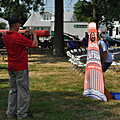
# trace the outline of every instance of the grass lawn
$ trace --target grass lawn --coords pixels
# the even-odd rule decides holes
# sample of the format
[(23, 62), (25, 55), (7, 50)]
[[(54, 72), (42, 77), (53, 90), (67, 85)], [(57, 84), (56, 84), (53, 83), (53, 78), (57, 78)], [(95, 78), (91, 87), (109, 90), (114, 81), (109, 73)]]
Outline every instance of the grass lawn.
[[(32, 56), (29, 60), (29, 67), (30, 89), (30, 93), (31, 99), (30, 103), (29, 112), (33, 114), (34, 118), (33, 120), (120, 120), (120, 101), (112, 100), (108, 102), (97, 100), (90, 98), (88, 98), (82, 95), (84, 88), (84, 74), (81, 76), (76, 75), (70, 72), (67, 68), (70, 64), (67, 57), (61, 58), (57, 58), (53, 57), (48, 53), (43, 54), (41, 51), (41, 55), (32, 55)], [(0, 62), (0, 120), (6, 120), (6, 113), (9, 88), (9, 84), (8, 79), (9, 77), (7, 71), (7, 61), (3, 61), (5, 62)], [(105, 73), (104, 75), (106, 79), (106, 83), (105, 83), (108, 90), (114, 92), (120, 92), (120, 76), (119, 72), (113, 75), (110, 73)]]

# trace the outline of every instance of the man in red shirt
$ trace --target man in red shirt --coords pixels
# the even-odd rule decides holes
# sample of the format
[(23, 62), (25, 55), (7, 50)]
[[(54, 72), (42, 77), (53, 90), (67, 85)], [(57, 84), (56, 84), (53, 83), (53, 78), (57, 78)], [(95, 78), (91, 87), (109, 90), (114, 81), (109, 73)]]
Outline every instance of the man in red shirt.
[(7, 51), (8, 61), (8, 67), (9, 79), (10, 89), (8, 99), (8, 108), (6, 113), (8, 119), (11, 118), (17, 117), (17, 119), (21, 119), (29, 117), (28, 114), (28, 109), (30, 100), (29, 87), (29, 83), (28, 66), (28, 58), (26, 52), (26, 47), (30, 48), (31, 47), (38, 47), (38, 42), (35, 30), (33, 29), (29, 29), (29, 31), (33, 36), (34, 40), (33, 41), (29, 40), (25, 37), (23, 35), (16, 33), (19, 31), (20, 23), (19, 19), (15, 17), (12, 17), (9, 21), (9, 26), (10, 28), (4, 36), (3, 41)]

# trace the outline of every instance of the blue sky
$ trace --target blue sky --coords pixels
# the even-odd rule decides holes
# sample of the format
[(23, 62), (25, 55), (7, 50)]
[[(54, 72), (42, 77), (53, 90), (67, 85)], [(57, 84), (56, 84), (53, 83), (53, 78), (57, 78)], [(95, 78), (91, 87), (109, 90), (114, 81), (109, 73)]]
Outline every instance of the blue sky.
[[(71, 0), (64, 0), (64, 11), (71, 10), (69, 11), (74, 11), (74, 8), (73, 10), (74, 4), (79, 0), (72, 0), (72, 3), (71, 1), (70, 3)], [(45, 6), (45, 10), (49, 10), (54, 12), (54, 0), (47, 0), (47, 5)]]

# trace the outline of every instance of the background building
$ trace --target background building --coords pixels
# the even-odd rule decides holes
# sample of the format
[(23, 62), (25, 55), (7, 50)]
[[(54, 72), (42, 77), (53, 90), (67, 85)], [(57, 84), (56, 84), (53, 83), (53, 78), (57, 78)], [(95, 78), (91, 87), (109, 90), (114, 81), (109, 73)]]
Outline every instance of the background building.
[(120, 38), (120, 25), (119, 21), (113, 20), (113, 27), (111, 27), (108, 31), (105, 25), (101, 25), (99, 31), (100, 29), (100, 32), (104, 33), (104, 34), (107, 38), (108, 36), (112, 38)]
[[(50, 33), (50, 35), (54, 35), (54, 23), (55, 17), (54, 13), (50, 11), (48, 11), (44, 12), (43, 14), (41, 14), (38, 12), (33, 12), (33, 13), (26, 22), (23, 26), (27, 29), (32, 28), (34, 28), (36, 30), (48, 30)], [(67, 11), (65, 12), (64, 13), (64, 33), (66, 33), (77, 36), (82, 40), (85, 35), (85, 32), (88, 32), (88, 22), (78, 22), (75, 14), (73, 11)]]

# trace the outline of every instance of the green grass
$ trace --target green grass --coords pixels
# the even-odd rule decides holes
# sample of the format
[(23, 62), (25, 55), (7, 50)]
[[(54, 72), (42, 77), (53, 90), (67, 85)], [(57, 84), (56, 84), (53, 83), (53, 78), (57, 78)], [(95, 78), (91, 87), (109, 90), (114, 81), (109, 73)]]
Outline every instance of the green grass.
[[(46, 54), (45, 56), (40, 57), (42, 56), (38, 56), (35, 58), (29, 58), (29, 67), (30, 89), (30, 93), (31, 99), (30, 103), (29, 112), (33, 114), (34, 118), (33, 120), (120, 120), (120, 101), (112, 100), (108, 102), (101, 101), (86, 97), (82, 95), (82, 94), (84, 90), (84, 74), (81, 76), (76, 75), (70, 72), (67, 68), (70, 63), (66, 61), (69, 59), (67, 58), (55, 58), (49, 55), (48, 59)], [(0, 120), (6, 120), (6, 113), (8, 96), (9, 88), (9, 83), (8, 81), (9, 77), (7, 71), (7, 62), (4, 62), (0, 63)], [(105, 79), (105, 84), (108, 90), (114, 92), (120, 92), (120, 82), (119, 84), (120, 76), (118, 72), (114, 75), (109, 74), (105, 73), (104, 75), (106, 80)]]

